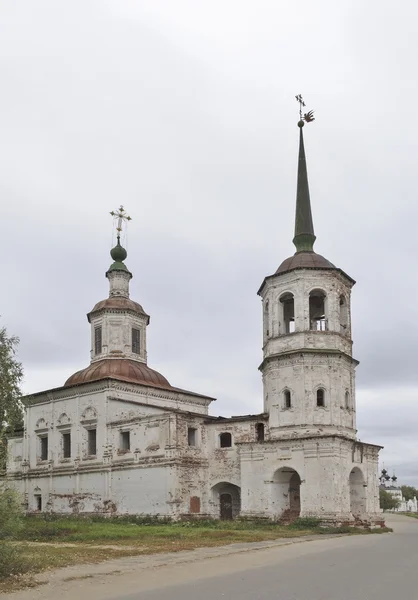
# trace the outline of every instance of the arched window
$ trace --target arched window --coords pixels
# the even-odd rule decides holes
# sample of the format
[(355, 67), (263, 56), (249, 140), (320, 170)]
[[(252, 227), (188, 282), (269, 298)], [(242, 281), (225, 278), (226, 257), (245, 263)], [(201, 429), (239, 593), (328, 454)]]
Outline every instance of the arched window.
[(270, 301), (266, 300), (264, 306), (264, 323), (265, 337), (269, 337), (270, 333), (269, 328), (269, 302)]
[(345, 394), (345, 407), (347, 410), (350, 406), (350, 395), (348, 391), (346, 391)]
[(320, 388), (319, 388), (316, 393), (316, 402), (318, 407), (324, 407), (325, 405), (325, 393), (324, 389)]
[(325, 331), (327, 328), (326, 312), (325, 308), (326, 300), (326, 294), (321, 290), (314, 290), (310, 292), (309, 299), (309, 307), (310, 329), (316, 331)]
[(232, 438), (231, 433), (227, 432), (222, 432), (219, 437), (220, 443), (220, 447), (222, 448), (231, 447), (232, 445)]
[(257, 423), (256, 426), (256, 439), (259, 443), (260, 442), (264, 441), (265, 437), (265, 431), (264, 424), (262, 423)]
[(294, 302), (294, 298), (293, 294), (289, 293), (285, 293), (280, 297), (280, 301), (282, 305), (283, 331), (284, 334), (292, 333), (295, 332), (295, 323)]
[(292, 404), (291, 399), (291, 394), (290, 390), (285, 390), (284, 393), (284, 404), (285, 408), (291, 408)]
[(348, 329), (348, 308), (346, 299), (342, 294), (339, 299), (339, 313), (340, 327), (340, 331), (342, 334), (346, 334)]

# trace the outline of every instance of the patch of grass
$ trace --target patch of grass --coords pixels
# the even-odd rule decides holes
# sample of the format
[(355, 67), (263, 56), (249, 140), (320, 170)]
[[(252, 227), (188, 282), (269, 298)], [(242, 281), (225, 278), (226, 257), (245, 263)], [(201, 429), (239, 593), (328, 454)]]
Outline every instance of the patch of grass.
[[(10, 591), (20, 586), (32, 585), (33, 574), (49, 569), (84, 563), (94, 563), (121, 557), (196, 549), (202, 547), (211, 547), (237, 543), (257, 542), (285, 538), (292, 538), (315, 534), (350, 533), (348, 534), (383, 533), (390, 530), (386, 528), (371, 530), (357, 529), (348, 527), (332, 528), (322, 528), (318, 519), (299, 518), (293, 525), (289, 526), (262, 520), (258, 521), (237, 520), (233, 521), (202, 521), (166, 522), (156, 519), (145, 520), (113, 518), (70, 517), (60, 518), (56, 517), (36, 518), (28, 516), (23, 518), (23, 526), (14, 535), (14, 542), (7, 542), (18, 554), (24, 568), (13, 571), (14, 576), (0, 583), (0, 591)], [(30, 577), (20, 578), (16, 575), (27, 572)]]

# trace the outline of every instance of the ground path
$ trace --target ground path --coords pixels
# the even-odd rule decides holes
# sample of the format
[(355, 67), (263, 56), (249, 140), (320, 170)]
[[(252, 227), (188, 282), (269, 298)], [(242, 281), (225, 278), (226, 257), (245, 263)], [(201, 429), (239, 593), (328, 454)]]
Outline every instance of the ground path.
[(83, 598), (91, 600), (224, 600), (378, 600), (391, 600), (398, 597), (418, 600), (418, 520), (397, 515), (388, 517), (387, 524), (395, 529), (393, 534), (325, 538), (284, 540), (212, 548), (162, 555), (119, 559), (96, 565), (83, 565), (59, 570), (50, 576), (48, 584), (35, 589), (0, 596), (1, 600), (76, 600)]

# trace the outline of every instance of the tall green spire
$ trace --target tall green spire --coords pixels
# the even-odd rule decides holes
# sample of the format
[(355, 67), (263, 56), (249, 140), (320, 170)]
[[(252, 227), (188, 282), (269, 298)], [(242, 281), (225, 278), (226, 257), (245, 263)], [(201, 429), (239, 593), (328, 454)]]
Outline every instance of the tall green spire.
[(310, 200), (305, 151), (304, 147), (303, 132), (304, 121), (301, 119), (298, 123), (300, 130), (299, 155), (298, 165), (297, 188), (296, 204), (295, 225), (295, 232), (293, 242), (296, 247), (296, 252), (308, 251), (312, 252), (314, 243), (316, 239), (313, 223)]

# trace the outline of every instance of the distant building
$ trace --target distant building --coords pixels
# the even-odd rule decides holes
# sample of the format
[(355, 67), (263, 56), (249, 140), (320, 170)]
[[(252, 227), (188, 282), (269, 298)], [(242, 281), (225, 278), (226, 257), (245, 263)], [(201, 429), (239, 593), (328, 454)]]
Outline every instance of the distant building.
[[(87, 316), (91, 329), (91, 364), (69, 377), (63, 386), (33, 394), (33, 403), (26, 411), (24, 436), (10, 439), (7, 477), (23, 493), (28, 512), (131, 514), (160, 515), (176, 519), (188, 517), (234, 518), (238, 516), (277, 519), (313, 516), (329, 522), (380, 522), (378, 463), (379, 446), (360, 442), (356, 437), (355, 369), (358, 363), (352, 356), (351, 319), (351, 290), (355, 282), (349, 275), (313, 250), (315, 239), (312, 217), (302, 128), (304, 124), (301, 120), (294, 243), (297, 253), (283, 261), (274, 274), (265, 277), (258, 292), (262, 299), (263, 331), (263, 359), (259, 368), (262, 374), (264, 406), (261, 414), (226, 418), (207, 415), (212, 398), (172, 386), (165, 377), (148, 366), (147, 329), (150, 318), (141, 305), (129, 298), (129, 283), (132, 275), (125, 264), (127, 254), (119, 241), (110, 253), (113, 261), (106, 274), (109, 284), (109, 297), (97, 303)], [(283, 236), (283, 227), (277, 218), (277, 235)]]
[(387, 492), (392, 496), (398, 500), (399, 504), (397, 508), (391, 510), (398, 512), (418, 512), (418, 502), (416, 497), (412, 498), (414, 499), (406, 500), (403, 496), (402, 489), (397, 484), (397, 478), (395, 474), (390, 478), (386, 469), (382, 469), (380, 477), (380, 488), (385, 490)]

